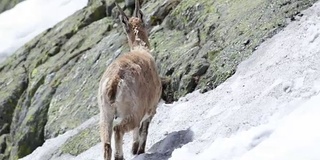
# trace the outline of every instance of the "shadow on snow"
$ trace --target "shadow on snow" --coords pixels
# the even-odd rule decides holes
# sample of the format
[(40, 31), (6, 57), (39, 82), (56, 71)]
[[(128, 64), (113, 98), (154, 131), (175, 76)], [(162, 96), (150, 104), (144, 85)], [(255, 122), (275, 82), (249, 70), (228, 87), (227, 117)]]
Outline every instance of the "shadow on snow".
[(193, 132), (189, 129), (185, 130), (183, 130), (175, 132), (169, 133), (166, 137), (155, 144), (149, 149), (147, 153), (139, 155), (133, 158), (132, 160), (168, 160), (171, 156), (172, 152), (176, 149), (181, 147), (186, 144), (192, 141), (193, 139)]

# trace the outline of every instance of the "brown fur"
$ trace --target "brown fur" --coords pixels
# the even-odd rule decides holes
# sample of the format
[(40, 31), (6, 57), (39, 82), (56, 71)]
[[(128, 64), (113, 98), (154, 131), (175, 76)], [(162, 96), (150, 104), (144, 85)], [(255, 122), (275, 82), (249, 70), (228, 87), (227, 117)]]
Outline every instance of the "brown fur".
[(131, 50), (130, 52), (122, 55), (110, 64), (103, 75), (100, 82), (98, 96), (98, 100), (100, 111), (100, 133), (104, 148), (104, 160), (111, 160), (111, 156), (112, 150), (110, 146), (112, 133), (114, 132), (115, 146), (114, 158), (117, 160), (123, 160), (122, 142), (123, 134), (133, 130), (133, 137), (132, 154), (144, 154), (149, 125), (153, 117), (156, 112), (156, 108), (160, 98), (162, 89), (160, 76), (159, 78), (154, 59), (149, 51), (149, 45), (148, 36), (143, 22), (139, 4), (136, 3), (135, 17), (128, 19), (121, 9), (120, 12), (124, 19), (122, 19)]

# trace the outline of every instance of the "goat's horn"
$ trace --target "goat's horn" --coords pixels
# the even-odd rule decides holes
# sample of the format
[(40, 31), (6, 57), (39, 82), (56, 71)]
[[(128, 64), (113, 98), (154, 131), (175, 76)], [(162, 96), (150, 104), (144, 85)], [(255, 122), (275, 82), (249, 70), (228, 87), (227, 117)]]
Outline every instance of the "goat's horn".
[(139, 17), (139, 14), (140, 10), (139, 12), (140, 8), (139, 0), (135, 0), (135, 6), (134, 15), (135, 17)]
[(126, 19), (129, 19), (122, 9), (121, 8), (117, 3), (115, 3), (119, 11), (122, 16), (126, 17)]

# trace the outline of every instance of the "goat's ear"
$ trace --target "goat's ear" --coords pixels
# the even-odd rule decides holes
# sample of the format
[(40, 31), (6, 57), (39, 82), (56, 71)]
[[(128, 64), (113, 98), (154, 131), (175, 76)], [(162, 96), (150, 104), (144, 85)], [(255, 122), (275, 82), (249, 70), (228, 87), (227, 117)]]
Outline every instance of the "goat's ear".
[(120, 13), (119, 17), (122, 24), (126, 32), (128, 32), (130, 28), (129, 27), (129, 18), (127, 16), (118, 4), (116, 2), (116, 5)]
[(131, 31), (130, 30), (129, 20), (128, 17), (121, 15), (119, 17), (121, 22), (123, 26), (125, 31), (127, 32)]
[(143, 14), (141, 10), (140, 9), (140, 4), (139, 0), (135, 0), (135, 7), (134, 14), (132, 14), (136, 17), (141, 19), (142, 22), (143, 20)]

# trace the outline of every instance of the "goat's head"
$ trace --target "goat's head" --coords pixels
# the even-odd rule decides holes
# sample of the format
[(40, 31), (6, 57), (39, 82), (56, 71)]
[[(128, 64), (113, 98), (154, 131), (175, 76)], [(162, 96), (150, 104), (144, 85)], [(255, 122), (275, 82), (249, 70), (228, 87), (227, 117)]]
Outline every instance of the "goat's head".
[(119, 6), (120, 5), (116, 4), (118, 9), (119, 9), (120, 15), (120, 20), (123, 25), (124, 30), (126, 33), (128, 40), (131, 51), (132, 50), (136, 47), (143, 47), (149, 49), (150, 49), (150, 43), (149, 45), (148, 35), (147, 31), (146, 26), (143, 19), (143, 14), (140, 8), (139, 0), (136, 0), (135, 3), (135, 11), (134, 9), (133, 17), (129, 18)]

